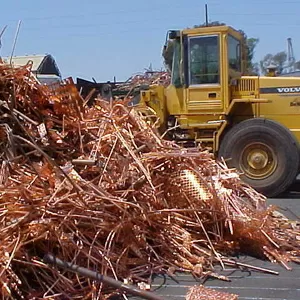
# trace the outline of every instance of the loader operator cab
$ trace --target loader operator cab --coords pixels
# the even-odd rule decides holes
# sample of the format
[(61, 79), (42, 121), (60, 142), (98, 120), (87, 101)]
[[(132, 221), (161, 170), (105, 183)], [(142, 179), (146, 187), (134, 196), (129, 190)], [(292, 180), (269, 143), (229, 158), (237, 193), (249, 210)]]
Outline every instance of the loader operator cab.
[(165, 90), (165, 103), (168, 121), (168, 129), (179, 125), (181, 132), (174, 137), (174, 139), (188, 140), (189, 139), (201, 142), (203, 146), (212, 145), (214, 153), (218, 150), (218, 144), (219, 138), (215, 139), (216, 132), (224, 121), (226, 112), (230, 106), (233, 98), (232, 91), (238, 80), (244, 72), (244, 38), (241, 33), (228, 26), (214, 26), (210, 27), (203, 27), (190, 29), (169, 31), (164, 49), (166, 55), (169, 47), (173, 54), (171, 70), (171, 83)]
[(181, 31), (170, 31), (167, 43), (173, 43), (172, 84), (176, 87), (185, 87), (207, 85), (221, 85), (224, 83), (225, 87), (231, 79), (240, 77), (243, 71), (242, 56), (242, 42), (243, 38), (240, 33), (230, 27), (224, 26), (218, 26), (214, 27), (207, 27), (183, 30)]

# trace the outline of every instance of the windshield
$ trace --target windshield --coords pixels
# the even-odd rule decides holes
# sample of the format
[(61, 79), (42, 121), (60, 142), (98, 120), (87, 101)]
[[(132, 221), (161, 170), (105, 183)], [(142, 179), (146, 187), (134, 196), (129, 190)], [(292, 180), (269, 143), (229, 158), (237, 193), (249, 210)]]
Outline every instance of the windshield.
[(191, 85), (206, 84), (217, 84), (220, 82), (219, 51), (219, 40), (218, 36), (201, 36), (197, 37), (189, 37), (189, 64), (190, 76), (189, 80)]
[(181, 50), (180, 41), (178, 40), (174, 40), (174, 47), (173, 56), (172, 75), (172, 79), (171, 81), (174, 86), (179, 86), (181, 85), (180, 66), (181, 54)]
[(240, 41), (233, 37), (234, 36), (229, 35), (228, 38), (228, 55), (229, 65), (229, 69), (240, 72), (241, 70), (241, 57), (240, 53), (241, 49), (240, 45)]

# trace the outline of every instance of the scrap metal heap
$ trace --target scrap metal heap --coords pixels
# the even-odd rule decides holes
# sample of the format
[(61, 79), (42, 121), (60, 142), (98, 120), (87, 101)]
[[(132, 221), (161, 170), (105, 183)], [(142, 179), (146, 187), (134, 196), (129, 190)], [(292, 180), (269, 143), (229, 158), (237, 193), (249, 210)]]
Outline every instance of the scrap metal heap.
[(129, 79), (122, 83), (117, 86), (116, 90), (120, 91), (123, 90), (129, 92), (134, 89), (142, 86), (149, 85), (157, 84), (167, 86), (169, 85), (171, 80), (170, 73), (165, 71), (152, 71), (148, 70), (143, 73), (132, 75)]
[(117, 98), (128, 98), (128, 96), (134, 97), (135, 96), (139, 96), (141, 89), (145, 89), (150, 85), (161, 85), (166, 87), (170, 84), (171, 78), (170, 73), (165, 71), (155, 71), (147, 70), (143, 73), (139, 73), (132, 76), (125, 81), (121, 82), (111, 81), (96, 83), (98, 82), (93, 81), (89, 81), (82, 78), (76, 78), (76, 84), (77, 88), (84, 97), (88, 96), (91, 92), (95, 97), (91, 98), (89, 105), (90, 104), (94, 103), (94, 98), (98, 96), (104, 99)]
[(125, 101), (97, 101), (95, 106), (87, 107), (70, 79), (55, 87), (47, 87), (39, 85), (30, 71), (30, 65), (16, 68), (0, 63), (0, 133), (1, 137), (0, 212), (0, 293), (2, 297), (33, 299), (89, 299), (104, 298), (116, 292), (101, 283), (97, 283), (75, 274), (62, 271), (43, 262), (44, 254), (51, 253), (61, 259), (116, 278), (134, 283), (147, 282), (153, 273), (173, 274), (177, 271), (187, 271), (202, 277), (210, 276), (225, 279), (214, 272), (214, 264), (229, 265), (235, 264), (228, 257), (238, 252), (247, 253), (279, 262), (288, 268), (288, 261), (299, 261), (299, 226), (273, 214), (274, 208), (266, 208), (264, 197), (242, 182), (236, 172), (227, 168), (225, 163), (217, 163), (209, 152), (199, 149), (184, 149), (172, 142), (163, 140), (138, 112), (128, 107)]

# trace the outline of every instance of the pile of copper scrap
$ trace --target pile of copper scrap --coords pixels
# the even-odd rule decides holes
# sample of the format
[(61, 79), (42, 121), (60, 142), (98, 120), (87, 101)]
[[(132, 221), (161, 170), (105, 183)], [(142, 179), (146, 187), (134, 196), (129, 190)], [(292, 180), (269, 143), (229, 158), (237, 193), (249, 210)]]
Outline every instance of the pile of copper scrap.
[(140, 73), (132, 76), (127, 80), (123, 83), (118, 85), (117, 89), (120, 90), (126, 90), (130, 91), (130, 90), (144, 86), (151, 85), (160, 84), (158, 85), (168, 86), (170, 83), (170, 73), (165, 71), (150, 71), (148, 70), (143, 73)]
[(13, 69), (9, 66), (0, 64), (0, 131), (1, 138), (0, 199), (0, 293), (3, 298), (24, 299), (103, 299), (117, 292), (104, 284), (98, 283), (76, 274), (65, 272), (43, 262), (44, 254), (50, 253), (58, 258), (106, 275), (133, 283), (151, 283), (151, 275), (156, 273), (173, 274), (178, 271), (186, 271), (200, 277), (210, 276), (227, 280), (214, 272), (214, 264), (229, 265), (235, 263), (227, 257), (238, 252), (248, 253), (279, 262), (288, 268), (288, 261), (298, 261), (300, 252), (299, 239), (300, 233), (299, 226), (273, 214), (273, 208), (265, 208), (265, 198), (241, 182), (236, 172), (227, 168), (224, 163), (217, 163), (210, 153), (196, 149), (184, 149), (172, 142), (163, 140), (138, 112), (128, 107), (125, 101), (110, 102), (98, 100), (94, 107), (87, 107), (70, 79), (59, 86), (50, 88), (38, 84), (30, 71), (30, 65)]

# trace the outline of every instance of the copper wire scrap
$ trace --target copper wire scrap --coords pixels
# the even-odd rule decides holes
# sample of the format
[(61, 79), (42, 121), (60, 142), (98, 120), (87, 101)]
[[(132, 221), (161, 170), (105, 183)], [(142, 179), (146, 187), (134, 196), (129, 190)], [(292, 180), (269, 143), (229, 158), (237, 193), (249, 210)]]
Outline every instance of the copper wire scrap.
[(123, 91), (121, 90), (129, 91), (135, 88), (147, 85), (154, 84), (158, 84), (166, 86), (169, 85), (170, 81), (170, 73), (165, 71), (155, 71), (147, 70), (143, 73), (136, 74), (132, 76), (124, 82), (119, 84), (115, 87), (115, 91)]
[(190, 288), (186, 298), (186, 300), (237, 300), (238, 296), (237, 295), (221, 292), (202, 286), (195, 286), (191, 288)]
[[(108, 101), (98, 99), (95, 106), (89, 107), (77, 91), (71, 79), (66, 80), (59, 85), (49, 87), (40, 85), (30, 71), (30, 66), (14, 68), (2, 63), (0, 67), (0, 151), (1, 155), (0, 176), (0, 296), (15, 299), (104, 299), (117, 292), (107, 285), (92, 281), (77, 274), (64, 272), (43, 262), (43, 256), (50, 252), (60, 259), (121, 280), (144, 286), (151, 284), (151, 276), (157, 272), (166, 274), (186, 271), (203, 278), (209, 276), (223, 280), (227, 278), (215, 272), (214, 264), (240, 266), (227, 257), (238, 252), (250, 254), (276, 261), (288, 268), (291, 261), (299, 262), (300, 244), (300, 225), (275, 214), (275, 208), (266, 208), (265, 197), (242, 182), (236, 172), (227, 168), (224, 162), (217, 162), (210, 153), (201, 149), (185, 149), (172, 142), (161, 139), (154, 126), (147, 123), (142, 114), (127, 105), (131, 99)], [(203, 288), (200, 293), (207, 295)]]

